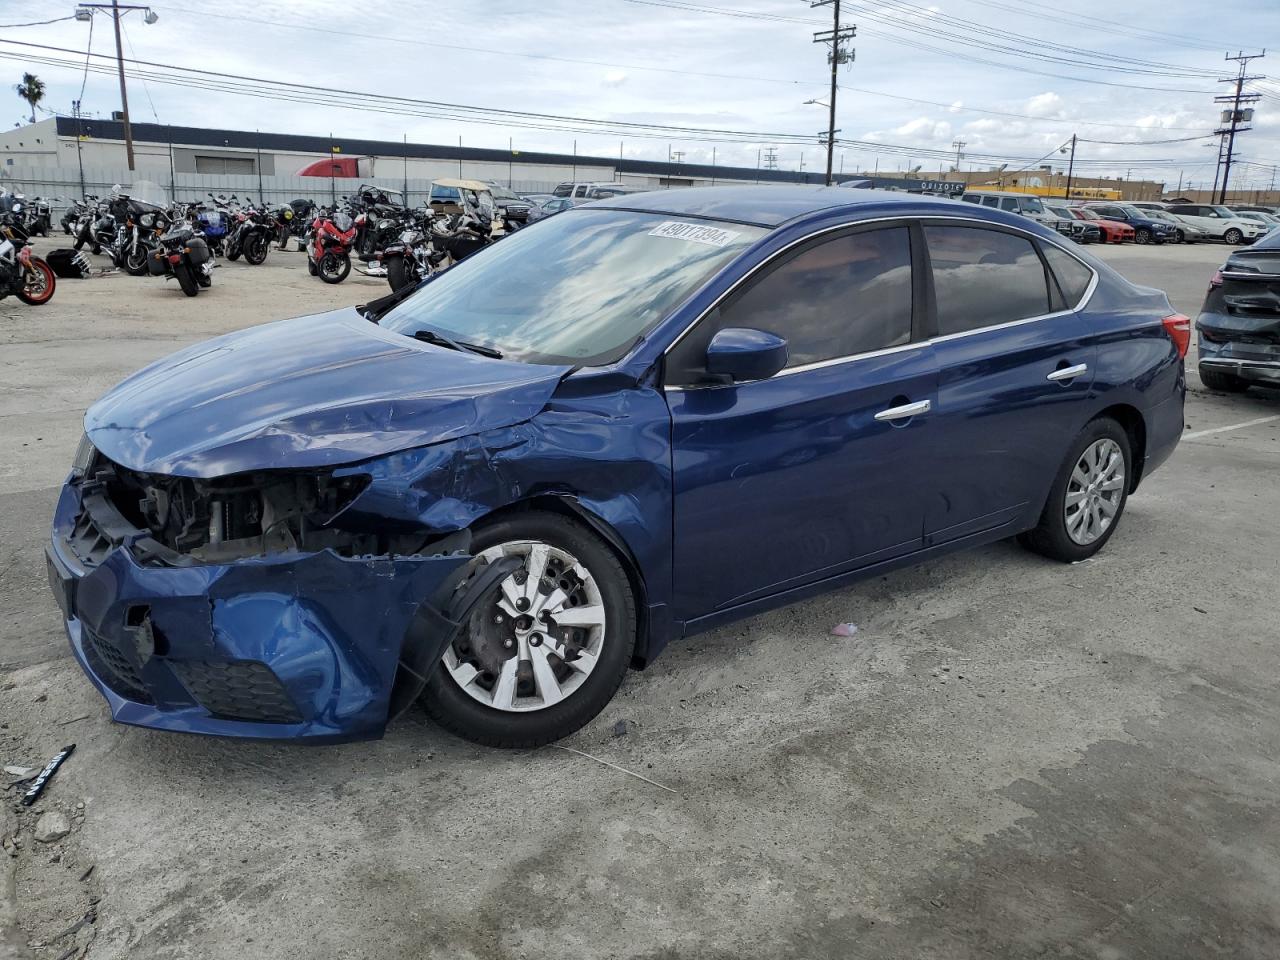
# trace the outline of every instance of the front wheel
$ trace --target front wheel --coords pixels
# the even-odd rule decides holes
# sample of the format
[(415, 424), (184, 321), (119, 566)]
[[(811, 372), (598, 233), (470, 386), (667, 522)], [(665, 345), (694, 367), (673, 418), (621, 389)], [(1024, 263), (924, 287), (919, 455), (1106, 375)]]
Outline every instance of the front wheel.
[(269, 244), (267, 233), (255, 233), (245, 240), (243, 250), (244, 256), (247, 263), (251, 265), (260, 265), (267, 259)]
[(1105, 418), (1090, 422), (1074, 440), (1054, 482), (1037, 526), (1018, 537), (1023, 546), (1045, 556), (1066, 562), (1077, 562), (1095, 555), (1113, 534), (1123, 512), (1127, 499), (1131, 466), (1131, 455), (1128, 435), (1116, 421)]
[(1234, 245), (1239, 245), (1243, 240), (1243, 232), (1237, 228), (1231, 228), (1225, 232), (1223, 239), (1227, 244)]
[(135, 276), (145, 276), (149, 271), (148, 267), (149, 249), (140, 244), (125, 253), (123, 267), (128, 274)]
[(1142, 229), (1138, 229), (1135, 233), (1135, 242), (1139, 244), (1149, 244), (1152, 240), (1152, 236), (1149, 230), (1144, 228)]
[(317, 273), (322, 281), (331, 284), (341, 283), (348, 275), (351, 269), (350, 257), (331, 252), (323, 255), (316, 266)]
[(196, 297), (199, 291), (199, 287), (195, 278), (191, 265), (185, 262), (179, 262), (172, 265), (172, 269), (184, 294), (189, 297)]
[(22, 288), (18, 290), (17, 295), (23, 302), (33, 306), (46, 304), (53, 296), (56, 285), (55, 275), (49, 264), (42, 259), (33, 257), (30, 261), (30, 270), (27, 274), (25, 283)]
[(1201, 380), (1205, 387), (1211, 390), (1227, 393), (1241, 393), (1248, 389), (1247, 382), (1231, 374), (1213, 370), (1201, 365), (1197, 370)]
[(511, 557), (522, 565), (482, 600), (466, 627), (446, 651), (423, 695), (426, 711), (442, 726), (465, 739), (500, 748), (533, 748), (569, 735), (594, 718), (612, 698), (622, 681), (635, 648), (637, 622), (635, 602), (627, 573), (609, 547), (581, 525), (554, 513), (530, 512), (503, 519), (477, 532), (473, 540), (476, 568)]

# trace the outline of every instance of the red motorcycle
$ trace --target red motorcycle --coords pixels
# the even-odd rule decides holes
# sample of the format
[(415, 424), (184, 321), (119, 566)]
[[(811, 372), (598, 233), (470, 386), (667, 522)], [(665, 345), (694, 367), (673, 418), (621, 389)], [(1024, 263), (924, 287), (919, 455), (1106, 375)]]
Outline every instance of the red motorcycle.
[(340, 212), (322, 213), (312, 222), (310, 236), (307, 243), (308, 270), (311, 275), (318, 275), (322, 281), (332, 284), (341, 283), (351, 271), (350, 254), (355, 242), (356, 230), (350, 215)]

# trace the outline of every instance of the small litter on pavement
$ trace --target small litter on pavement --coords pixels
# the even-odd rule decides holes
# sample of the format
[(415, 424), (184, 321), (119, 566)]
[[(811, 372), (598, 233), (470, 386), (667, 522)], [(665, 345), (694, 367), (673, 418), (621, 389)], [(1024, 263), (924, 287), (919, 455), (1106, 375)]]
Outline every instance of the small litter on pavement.
[(830, 631), (832, 636), (845, 637), (851, 637), (856, 635), (858, 631), (857, 625), (851, 622), (837, 623)]
[(12, 765), (7, 765), (2, 768), (6, 774), (22, 778), (29, 777), (36, 772), (35, 768)]
[(76, 744), (70, 744), (51, 759), (49, 763), (37, 777), (32, 785), (23, 796), (21, 802), (25, 806), (31, 806), (41, 795), (50, 780), (63, 763), (75, 749)]

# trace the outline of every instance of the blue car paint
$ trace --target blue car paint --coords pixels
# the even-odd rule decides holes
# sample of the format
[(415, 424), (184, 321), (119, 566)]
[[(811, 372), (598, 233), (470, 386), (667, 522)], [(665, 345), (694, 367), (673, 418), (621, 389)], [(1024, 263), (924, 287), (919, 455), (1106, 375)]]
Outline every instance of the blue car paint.
[[(674, 191), (601, 200), (590, 206), (753, 223), (773, 228), (650, 331), (615, 365), (585, 369), (531, 365), (474, 357), (387, 333), (349, 310), (249, 329), (181, 352), (127, 379), (86, 415), (88, 434), (103, 455), (132, 469), (207, 478), (256, 469), (330, 467), (371, 480), (342, 515), (345, 528), (427, 530), (444, 535), (518, 504), (556, 502), (576, 512), (606, 536), (628, 563), (643, 608), (640, 663), (650, 661), (669, 640), (920, 559), (1006, 536), (1035, 523), (1067, 439), (1106, 408), (1130, 410), (1145, 424), (1147, 473), (1168, 456), (1182, 431), (1183, 365), (1159, 318), (1170, 311), (1162, 293), (1135, 288), (1087, 253), (1072, 251), (1098, 271), (1098, 285), (1085, 309), (1042, 321), (856, 361), (858, 378), (842, 367), (698, 391), (662, 390), (659, 361), (665, 349), (709, 307), (774, 253), (824, 228), (890, 218), (949, 217), (1009, 226), (1056, 243), (1056, 234), (1021, 217), (951, 201), (862, 191), (786, 187)], [(246, 618), (213, 599), (212, 647), (221, 657), (269, 660), (278, 648), (292, 652), (274, 664), (330, 660), (344, 683), (365, 688), (364, 708), (339, 707), (289, 674), (308, 719), (298, 727), (216, 720), (188, 703), (173, 712), (122, 702), (95, 677), (118, 719), (150, 726), (223, 734), (331, 739), (377, 736), (386, 720), (387, 661), (400, 620), (371, 640), (324, 605), (308, 620), (318, 582), (292, 573), (291, 588), (269, 587), (266, 570), (305, 562), (298, 554), (228, 564), (245, 596), (270, 598), (243, 606)], [(457, 558), (344, 560), (333, 556), (324, 575), (346, 577), (354, 621), (366, 623), (387, 599), (366, 587), (410, 583), (392, 602), (419, 597), (457, 566)], [(111, 569), (130, 575), (113, 583), (95, 614), (135, 594), (159, 601), (203, 596), (175, 571), (146, 569), (112, 553)], [(932, 400), (933, 414), (890, 424), (875, 422), (874, 413), (900, 398)], [(54, 520), (54, 552), (79, 503), (73, 476)], [(1090, 363), (1090, 376), (1061, 384), (1043, 380), (1063, 360)], [(1008, 460), (1010, 476), (990, 485), (992, 456)], [(67, 624), (76, 648), (75, 616)]]

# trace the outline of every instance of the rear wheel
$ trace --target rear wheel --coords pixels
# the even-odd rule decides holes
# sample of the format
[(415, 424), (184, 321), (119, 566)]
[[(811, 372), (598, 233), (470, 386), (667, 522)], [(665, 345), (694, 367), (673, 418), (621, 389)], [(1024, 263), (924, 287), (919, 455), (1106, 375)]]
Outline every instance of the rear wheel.
[(56, 285), (55, 275), (49, 264), (42, 259), (33, 257), (30, 261), (30, 270), (27, 274), (25, 284), (17, 293), (19, 299), (30, 305), (42, 305), (46, 303), (52, 298)]
[(637, 622), (635, 602), (626, 572), (611, 550), (586, 528), (555, 513), (529, 512), (501, 520), (477, 532), (472, 543), (477, 567), (506, 558), (518, 559), (522, 565), (483, 600), (460, 635), (445, 653), (423, 696), (427, 712), (445, 728), (465, 738), (492, 746), (528, 749), (565, 737), (596, 717), (613, 696), (622, 681), (635, 647)]
[(1205, 387), (1211, 390), (1228, 393), (1240, 393), (1248, 389), (1247, 382), (1231, 374), (1213, 370), (1202, 365), (1198, 369), (1199, 376)]
[(396, 256), (386, 259), (387, 279), (390, 287), (393, 291), (397, 291), (414, 281), (414, 277), (408, 267), (407, 257)]
[(1077, 562), (1095, 555), (1113, 534), (1125, 507), (1129, 486), (1131, 456), (1128, 435), (1116, 421), (1105, 418), (1090, 422), (1074, 440), (1054, 482), (1037, 526), (1018, 538), (1025, 547), (1050, 558), (1068, 562)]
[(1243, 240), (1243, 232), (1237, 228), (1229, 228), (1224, 234), (1223, 240), (1227, 243), (1233, 245), (1239, 245)]
[(199, 289), (190, 265), (184, 261), (172, 265), (173, 272), (184, 294), (189, 297), (197, 296)]

